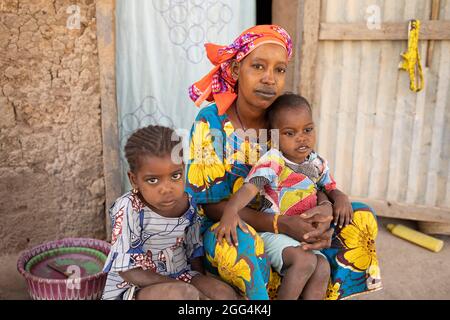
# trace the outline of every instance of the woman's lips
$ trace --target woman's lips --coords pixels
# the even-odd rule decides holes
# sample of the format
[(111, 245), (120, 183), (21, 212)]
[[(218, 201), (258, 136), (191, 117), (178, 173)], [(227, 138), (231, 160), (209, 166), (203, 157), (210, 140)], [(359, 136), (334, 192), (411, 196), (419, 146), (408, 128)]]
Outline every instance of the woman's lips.
[(271, 90), (255, 90), (255, 94), (263, 98), (267, 99), (271, 99), (275, 97), (276, 96), (276, 92)]

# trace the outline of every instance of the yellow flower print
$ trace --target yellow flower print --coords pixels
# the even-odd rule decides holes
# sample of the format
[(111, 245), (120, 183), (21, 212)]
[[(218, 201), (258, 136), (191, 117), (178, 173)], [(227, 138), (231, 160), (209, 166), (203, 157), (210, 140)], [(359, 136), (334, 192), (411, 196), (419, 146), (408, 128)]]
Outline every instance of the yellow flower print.
[(224, 124), (223, 128), (226, 135), (228, 137), (235, 131), (233, 126), (231, 122), (229, 121), (228, 121)]
[(377, 235), (377, 223), (372, 213), (367, 211), (356, 211), (352, 223), (341, 230), (340, 236), (346, 246), (349, 250), (344, 253), (344, 259), (359, 271), (366, 270), (372, 266), (377, 266), (378, 264), (375, 247), (375, 239)]
[(264, 253), (264, 243), (262, 239), (259, 235), (254, 228), (247, 224), (246, 223), (247, 229), (248, 229), (250, 234), (255, 240), (255, 255), (258, 257), (262, 256)]
[(340, 292), (339, 292), (341, 283), (338, 282), (333, 285), (330, 280), (328, 286), (325, 300), (338, 300), (339, 296), (340, 296)]
[(264, 243), (262, 239), (259, 235), (256, 235), (255, 240), (255, 255), (258, 257), (262, 256), (264, 253)]
[(223, 241), (222, 244), (217, 244), (215, 248), (215, 254), (213, 259), (207, 252), (206, 257), (213, 267), (217, 267), (220, 277), (232, 285), (239, 289), (241, 293), (245, 293), (245, 284), (244, 280), (249, 282), (251, 278), (251, 270), (249, 264), (243, 259), (239, 259), (237, 262), (237, 248), (233, 246), (228, 245), (227, 241)]
[(257, 233), (255, 229), (249, 225), (247, 225), (249, 231), (251, 235), (255, 238), (257, 235)]
[(190, 160), (191, 162), (188, 174), (188, 180), (190, 184), (199, 187), (208, 187), (218, 178), (225, 176), (225, 168), (223, 163), (221, 162), (214, 149), (208, 124), (204, 122), (198, 122), (193, 133), (190, 146)]
[(238, 177), (233, 184), (232, 192), (233, 194), (235, 193), (243, 186), (244, 182), (244, 178), (242, 177)]
[(271, 300), (275, 300), (277, 299), (279, 286), (281, 285), (281, 276), (276, 272), (271, 269), (270, 271), (270, 275), (268, 285), (267, 285), (269, 297)]
[(232, 153), (231, 159), (237, 162), (250, 165), (254, 165), (259, 160), (260, 154), (260, 148), (259, 144), (255, 143), (251, 143), (250, 141), (245, 141), (240, 145), (239, 150), (237, 150), (233, 155)]
[(200, 217), (202, 218), (207, 216), (205, 214), (204, 211), (203, 206), (199, 205), (197, 207), (197, 212), (199, 216)]
[(369, 268), (367, 272), (368, 276), (367, 281), (366, 279), (367, 288), (370, 290), (374, 290), (382, 287), (380, 271), (378, 264), (374, 264), (369, 267)]
[(218, 222), (216, 223), (212, 226), (211, 226), (210, 230), (213, 232), (216, 228), (217, 230), (217, 227), (221, 224)]
[(230, 162), (228, 158), (226, 157), (224, 157), (223, 165), (226, 172), (230, 172), (232, 168), (232, 163), (233, 161)]

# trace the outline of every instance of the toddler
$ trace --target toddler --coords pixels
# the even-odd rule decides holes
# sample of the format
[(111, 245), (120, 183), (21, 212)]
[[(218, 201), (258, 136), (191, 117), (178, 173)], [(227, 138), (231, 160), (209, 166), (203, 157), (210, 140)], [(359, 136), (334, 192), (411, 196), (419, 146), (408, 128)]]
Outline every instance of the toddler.
[[(321, 252), (316, 250), (308, 251), (301, 249), (302, 243), (283, 234), (277, 233), (277, 220), (280, 215), (299, 215), (317, 205), (317, 191), (325, 192), (333, 202), (333, 212), (335, 224), (339, 223), (341, 227), (350, 223), (353, 211), (347, 196), (336, 188), (336, 184), (331, 175), (326, 161), (313, 150), (316, 140), (311, 108), (307, 100), (296, 94), (284, 94), (276, 99), (266, 112), (271, 130), (277, 130), (279, 137), (279, 150), (273, 147), (259, 159), (246, 178), (243, 186), (231, 197), (226, 206), (220, 224), (215, 230), (219, 244), (224, 237), (232, 245), (237, 243), (236, 227), (243, 225), (239, 217), (239, 211), (249, 204), (259, 192), (263, 196), (262, 211), (274, 214), (274, 232), (265, 232), (259, 233), (264, 242), (265, 251), (268, 256), (272, 266), (283, 278), (278, 294), (278, 299), (298, 299), (301, 295), (302, 299), (321, 299), (325, 297), (330, 274), (330, 267), (326, 258)], [(326, 200), (319, 204), (332, 204)], [(276, 140), (272, 136), (272, 144)]]

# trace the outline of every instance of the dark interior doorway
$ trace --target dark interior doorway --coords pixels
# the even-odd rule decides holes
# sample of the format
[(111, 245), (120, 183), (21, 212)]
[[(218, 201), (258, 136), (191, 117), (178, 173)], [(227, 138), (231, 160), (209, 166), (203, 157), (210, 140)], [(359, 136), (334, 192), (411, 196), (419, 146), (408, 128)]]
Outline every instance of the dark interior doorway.
[(272, 22), (272, 0), (256, 0), (256, 21), (258, 25), (265, 24), (271, 24)]

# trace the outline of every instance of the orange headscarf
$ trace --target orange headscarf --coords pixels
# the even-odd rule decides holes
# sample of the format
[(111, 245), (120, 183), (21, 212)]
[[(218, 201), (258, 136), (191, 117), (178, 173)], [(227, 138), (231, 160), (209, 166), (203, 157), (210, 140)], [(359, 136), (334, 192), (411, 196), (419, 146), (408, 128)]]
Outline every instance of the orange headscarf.
[(267, 43), (273, 43), (282, 45), (287, 50), (289, 60), (292, 55), (292, 42), (288, 33), (282, 27), (275, 25), (258, 25), (245, 31), (229, 46), (222, 46), (210, 43), (205, 44), (208, 58), (215, 66), (208, 74), (189, 88), (189, 93), (190, 97), (198, 107), (204, 100), (211, 101), (215, 101), (218, 108), (219, 115), (222, 115), (232, 104), (237, 97), (235, 90), (236, 80), (234, 80), (231, 74), (231, 63), (233, 60), (240, 61), (259, 45)]

